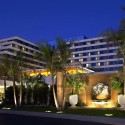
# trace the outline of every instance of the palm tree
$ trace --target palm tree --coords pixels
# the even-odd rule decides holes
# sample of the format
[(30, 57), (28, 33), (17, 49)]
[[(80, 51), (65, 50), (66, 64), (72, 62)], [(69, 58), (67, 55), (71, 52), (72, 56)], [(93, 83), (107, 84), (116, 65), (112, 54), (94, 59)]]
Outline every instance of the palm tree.
[[(124, 85), (124, 95), (125, 93), (125, 19), (122, 19), (120, 23), (120, 25), (117, 31), (116, 31), (112, 29), (107, 30), (107, 31), (102, 34), (105, 38), (107, 42), (107, 43), (109, 46), (109, 48), (111, 44), (112, 45), (118, 47), (117, 56), (119, 57), (117, 58), (122, 57), (123, 59), (123, 79), (124, 83), (123, 81)], [(124, 12), (125, 11), (125, 7), (123, 7)]]
[[(56, 40), (57, 48), (56, 52), (57, 50), (56, 54), (57, 53), (56, 57), (57, 61), (57, 65), (56, 69), (57, 67), (57, 72), (63, 72), (61, 73), (57, 73), (57, 75), (60, 74), (58, 75), (62, 75), (60, 76), (56, 76), (62, 78), (60, 80), (62, 81), (63, 93), (63, 99), (61, 107), (62, 105), (62, 109), (64, 109), (65, 105), (66, 96), (65, 91), (66, 85), (65, 87), (66, 83), (66, 77), (67, 63), (68, 59), (71, 55), (71, 52), (68, 46), (67, 45), (66, 41), (64, 39), (58, 38)], [(57, 84), (58, 86), (58, 82), (57, 80)]]
[(23, 78), (24, 74), (23, 76), (24, 72), (24, 69), (25, 71), (24, 66), (25, 64), (26, 66), (26, 62), (24, 65), (24, 59), (25, 59), (23, 55), (23, 52), (21, 50), (17, 52), (16, 57), (16, 61), (18, 62), (19, 68), (19, 72), (18, 70), (19, 74), (20, 87), (20, 91), (19, 102), (19, 106), (23, 105), (22, 104), (22, 100), (23, 90)]
[(40, 57), (39, 59), (43, 60), (43, 58), (46, 62), (46, 68), (50, 71), (51, 75), (52, 86), (54, 99), (55, 105), (57, 109), (59, 109), (59, 105), (58, 104), (55, 90), (54, 85), (54, 76), (56, 75), (55, 72), (55, 54), (56, 50), (55, 47), (52, 46), (48, 44), (44, 45), (39, 46), (41, 53), (42, 54), (37, 56)]
[(7, 65), (8, 67), (7, 62), (5, 58), (1, 58), (0, 67), (0, 77), (3, 78), (4, 82), (4, 93), (6, 99), (6, 79), (8, 76)]
[(125, 93), (125, 28), (124, 30), (122, 29), (121, 31), (121, 27), (118, 31), (110, 30), (106, 31), (104, 34), (104, 35), (106, 39), (107, 43), (109, 46), (109, 48), (111, 44), (112, 45), (118, 47), (117, 55), (118, 57), (122, 57), (123, 59), (123, 74), (124, 78), (123, 76), (124, 86), (124, 95)]
[(11, 79), (12, 77), (13, 85), (13, 89), (14, 97), (14, 101), (16, 108), (18, 106), (17, 102), (16, 91), (16, 82), (20, 73), (19, 63), (15, 60), (9, 59), (7, 59), (8, 68), (7, 66), (8, 70), (7, 68), (8, 72), (8, 75)]

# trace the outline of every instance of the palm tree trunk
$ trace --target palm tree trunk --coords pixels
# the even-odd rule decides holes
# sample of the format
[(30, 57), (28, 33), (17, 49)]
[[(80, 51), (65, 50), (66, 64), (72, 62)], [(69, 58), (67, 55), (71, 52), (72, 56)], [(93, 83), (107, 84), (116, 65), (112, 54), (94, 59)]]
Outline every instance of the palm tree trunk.
[(57, 74), (57, 98), (58, 104), (61, 108), (62, 107), (63, 101), (63, 72), (62, 71), (58, 71)]
[(22, 93), (23, 89), (23, 85), (22, 78), (22, 73), (20, 76), (20, 95), (19, 106), (23, 105), (22, 104), (22, 95), (23, 91)]
[(13, 87), (14, 99), (15, 106), (17, 107), (17, 102), (16, 95), (16, 91), (15, 80), (15, 76), (13, 79)]
[(124, 95), (125, 93), (125, 63), (124, 61), (123, 69), (123, 73), (124, 85)]
[(4, 98), (6, 98), (6, 80), (4, 76)]
[(65, 87), (66, 79), (66, 72), (64, 72), (64, 76), (62, 76), (63, 78), (63, 100), (62, 109), (66, 108), (65, 107), (66, 97), (66, 85)]
[(54, 86), (54, 78), (52, 74), (52, 86), (54, 99), (55, 105), (58, 110), (59, 108), (59, 106), (57, 100), (56, 94)]

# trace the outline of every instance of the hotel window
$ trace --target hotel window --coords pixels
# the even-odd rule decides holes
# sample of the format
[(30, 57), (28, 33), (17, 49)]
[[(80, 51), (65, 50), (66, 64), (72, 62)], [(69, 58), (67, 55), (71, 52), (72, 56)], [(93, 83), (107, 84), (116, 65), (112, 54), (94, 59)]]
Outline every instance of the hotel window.
[(26, 51), (28, 51), (27, 47), (25, 50)]
[(77, 59), (75, 59), (75, 62), (79, 62), (79, 60)]
[(24, 46), (22, 49), (25, 50)]
[(95, 52), (91, 52), (91, 55), (95, 55), (97, 53)]
[(71, 63), (75, 62), (73, 61), (75, 60), (71, 60)]
[(92, 44), (93, 44), (96, 42), (94, 41), (89, 42)]
[(15, 44), (11, 44), (12, 47), (15, 47)]
[(95, 44), (99, 44), (101, 42), (99, 41), (95, 41)]
[(86, 53), (86, 56), (90, 56), (91, 54), (90, 53)]
[(99, 57), (96, 57), (96, 60), (99, 60)]
[(86, 56), (88, 54), (84, 53), (83, 52), (83, 56)]
[(99, 61), (97, 64), (96, 62), (96, 66), (100, 66), (100, 65)]
[(91, 58), (87, 58), (87, 61), (91, 61)]
[(109, 65), (109, 62), (104, 62), (104, 65)]
[(106, 62), (106, 65), (109, 65), (109, 62)]
[(94, 61), (95, 59), (95, 57), (93, 57), (92, 56), (91, 61)]
[(87, 63), (86, 66), (86, 67), (90, 67), (92, 65)]
[(76, 54), (75, 53), (75, 57), (78, 57), (80, 55)]
[(75, 57), (74, 53), (72, 56), (73, 57)]
[(88, 56), (89, 56), (92, 54), (90, 53), (85, 54)]
[(77, 49), (76, 47), (75, 51), (79, 51), (78, 47)]
[(87, 45), (90, 45), (90, 41), (87, 41)]
[(79, 56), (83, 56), (82, 52), (81, 54), (80, 52)]
[(83, 62), (83, 59), (79, 59), (79, 62)]
[(74, 46), (78, 46), (78, 43), (74, 43)]
[(97, 54), (99, 55), (100, 53), (98, 50)]

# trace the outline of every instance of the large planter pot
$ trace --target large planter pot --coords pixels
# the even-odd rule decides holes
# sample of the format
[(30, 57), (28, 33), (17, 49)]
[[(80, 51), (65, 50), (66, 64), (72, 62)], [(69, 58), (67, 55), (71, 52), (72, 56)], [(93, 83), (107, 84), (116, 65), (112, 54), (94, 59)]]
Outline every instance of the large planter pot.
[(122, 106), (120, 107), (125, 108), (125, 95), (120, 94), (119, 96), (118, 94), (118, 103)]
[(70, 95), (69, 98), (69, 102), (71, 105), (71, 107), (77, 107), (75, 106), (78, 102), (78, 95), (76, 94), (72, 95)]

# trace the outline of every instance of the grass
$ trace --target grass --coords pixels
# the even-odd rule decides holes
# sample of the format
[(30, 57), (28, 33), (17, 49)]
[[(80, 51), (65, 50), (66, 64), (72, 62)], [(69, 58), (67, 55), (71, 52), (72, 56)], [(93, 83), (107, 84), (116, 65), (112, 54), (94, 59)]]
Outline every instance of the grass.
[[(111, 116), (109, 117), (124, 118), (125, 118), (125, 110), (111, 109), (93, 109), (79, 108), (73, 109), (67, 108), (69, 109), (65, 109), (63, 112), (63, 114), (72, 114), (83, 115), (96, 116), (100, 116), (107, 117)], [(12, 106), (13, 107), (9, 107), (13, 110), (23, 111), (38, 112), (49, 112), (51, 111), (53, 113), (57, 113), (58, 111), (57, 109), (53, 107), (39, 106), (25, 106), (16, 108)], [(105, 114), (109, 115), (107, 116), (105, 116), (107, 115)]]
[(123, 118), (125, 118), (125, 110), (110, 109), (69, 109), (65, 111), (65, 113), (70, 114), (75, 114), (84, 115), (99, 116), (103, 116), (108, 117), (106, 116), (110, 117), (108, 116), (112, 117)]

